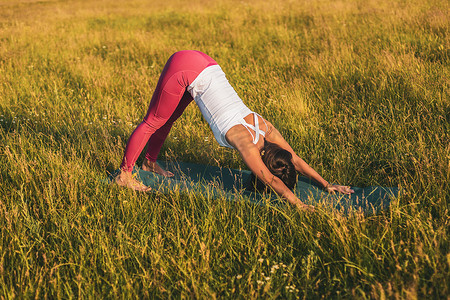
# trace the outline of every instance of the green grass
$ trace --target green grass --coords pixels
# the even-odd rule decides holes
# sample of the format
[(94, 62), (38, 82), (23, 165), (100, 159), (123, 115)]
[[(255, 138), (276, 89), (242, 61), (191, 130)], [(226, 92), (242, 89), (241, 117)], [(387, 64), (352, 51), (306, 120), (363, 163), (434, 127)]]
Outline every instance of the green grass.
[[(449, 298), (450, 257), (449, 246), (450, 145), (448, 4), (445, 0), (405, 1), (329, 1), (193, 1), (91, 1), (4, 1), (0, 3), (0, 290), (1, 298), (181, 298), (405, 298)], [(307, 215), (287, 206), (281, 209), (207, 198), (194, 194), (145, 195), (102, 183), (102, 178), (119, 166), (128, 136), (143, 117), (165, 61), (175, 50), (196, 49), (215, 57), (246, 104), (276, 125), (294, 149), (329, 181), (358, 186), (377, 185), (401, 187), (403, 193), (384, 214), (366, 217), (354, 212), (347, 216), (319, 207), (317, 214)], [(228, 167), (245, 167), (236, 152), (218, 146), (197, 107), (192, 103), (175, 125), (161, 152), (161, 157)]]

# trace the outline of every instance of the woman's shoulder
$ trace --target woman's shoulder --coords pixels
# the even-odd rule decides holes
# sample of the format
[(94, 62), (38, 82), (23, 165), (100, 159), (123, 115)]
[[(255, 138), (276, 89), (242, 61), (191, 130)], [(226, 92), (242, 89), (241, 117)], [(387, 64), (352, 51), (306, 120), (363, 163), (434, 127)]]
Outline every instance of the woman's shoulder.
[(245, 126), (241, 124), (237, 124), (230, 128), (227, 132), (225, 136), (229, 144), (233, 146), (237, 150), (250, 147), (255, 146), (253, 143), (253, 138)]

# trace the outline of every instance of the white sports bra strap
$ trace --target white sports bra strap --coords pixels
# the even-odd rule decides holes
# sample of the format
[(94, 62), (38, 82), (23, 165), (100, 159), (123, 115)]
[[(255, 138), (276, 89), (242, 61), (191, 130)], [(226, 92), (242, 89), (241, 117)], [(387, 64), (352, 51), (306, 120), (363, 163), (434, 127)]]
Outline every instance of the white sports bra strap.
[[(264, 131), (260, 130), (259, 125), (258, 115), (257, 113), (253, 113), (254, 117), (254, 121), (255, 125), (254, 126), (244, 121), (242, 125), (244, 125), (252, 136), (253, 138), (253, 143), (256, 144), (259, 140), (260, 133), (264, 138), (266, 132)], [(263, 120), (266, 126), (266, 130), (267, 132), (268, 127), (264, 119)], [(251, 129), (255, 131), (255, 135), (249, 130)]]

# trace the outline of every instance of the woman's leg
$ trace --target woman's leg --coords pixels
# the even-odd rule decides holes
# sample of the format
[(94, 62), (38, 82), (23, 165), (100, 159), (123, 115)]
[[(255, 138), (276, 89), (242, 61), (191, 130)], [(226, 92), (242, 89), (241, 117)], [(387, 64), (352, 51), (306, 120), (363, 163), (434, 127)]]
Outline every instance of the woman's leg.
[(172, 127), (174, 122), (181, 116), (185, 109), (193, 99), (191, 95), (187, 92), (185, 92), (177, 107), (172, 115), (169, 119), (164, 125), (154, 132), (154, 133), (150, 138), (147, 144), (147, 150), (145, 158), (150, 162), (154, 162), (156, 161), (162, 146), (168, 135)]
[(169, 177), (171, 177), (175, 175), (171, 172), (163, 169), (158, 165), (156, 161), (162, 146), (173, 124), (182, 114), (189, 103), (193, 100), (191, 95), (186, 91), (183, 97), (172, 115), (169, 119), (162, 127), (155, 131), (153, 135), (150, 138), (147, 144), (147, 150), (144, 162), (143, 161), (142, 167), (143, 170), (153, 172)]
[(183, 97), (187, 87), (198, 75), (203, 69), (210, 65), (216, 64), (214, 60), (202, 53), (197, 51), (180, 51), (171, 56), (166, 64), (160, 77), (154, 93), (146, 116), (143, 121), (133, 132), (128, 141), (121, 166), (121, 170), (125, 172), (131, 172), (134, 165), (139, 155), (147, 142), (153, 134), (167, 123), (167, 127), (163, 128), (157, 135), (154, 141), (157, 145), (149, 145), (150, 151), (148, 157), (155, 160), (163, 142), (174, 121), (180, 116), (189, 102), (186, 100), (193, 99)]
[[(178, 94), (168, 92), (164, 90), (164, 85), (160, 84), (165, 80), (160, 80), (154, 94), (147, 114), (143, 121), (139, 124), (130, 137), (127, 144), (121, 167), (122, 171), (131, 172), (134, 165), (138, 157), (152, 135), (168, 121), (178, 106), (184, 92), (185, 87), (180, 86), (180, 90)], [(163, 74), (161, 78), (164, 78), (164, 71)]]

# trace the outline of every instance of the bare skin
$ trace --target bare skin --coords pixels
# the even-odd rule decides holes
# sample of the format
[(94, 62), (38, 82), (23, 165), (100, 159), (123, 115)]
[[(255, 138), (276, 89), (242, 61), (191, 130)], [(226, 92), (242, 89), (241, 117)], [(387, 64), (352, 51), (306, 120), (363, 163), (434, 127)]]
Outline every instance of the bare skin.
[(141, 182), (132, 177), (132, 172), (128, 172), (122, 171), (115, 177), (115, 181), (118, 185), (133, 189), (134, 190), (139, 191), (148, 192), (152, 189), (151, 188), (146, 186)]
[[(242, 125), (235, 125), (226, 133), (226, 138), (231, 145), (239, 151), (245, 163), (256, 176), (262, 181), (273, 188), (278, 194), (292, 204), (303, 210), (313, 210), (313, 207), (305, 204), (297, 198), (293, 192), (277, 177), (272, 174), (263, 162), (260, 155), (260, 151), (264, 145), (264, 139), (262, 138), (255, 144), (253, 144), (253, 138), (246, 128)], [(270, 142), (274, 143), (287, 150), (292, 154), (292, 160), (296, 170), (302, 174), (322, 185), (325, 190), (331, 193), (338, 192), (345, 194), (350, 194), (354, 192), (349, 186), (331, 185), (324, 179), (312, 168), (294, 152), (290, 145), (286, 142), (277, 129), (269, 122), (259, 117), (260, 130), (267, 131), (265, 138)], [(247, 123), (254, 125), (253, 115), (249, 115), (244, 118)], [(268, 128), (266, 128), (265, 121)]]
[(173, 177), (174, 175), (172, 172), (165, 170), (156, 162), (149, 161), (148, 159), (145, 159), (142, 165), (142, 169), (145, 171), (153, 172), (164, 176), (167, 177)]
[[(115, 177), (115, 181), (118, 185), (130, 188), (137, 191), (150, 192), (151, 188), (146, 186), (141, 182), (136, 179), (132, 177), (132, 172), (128, 172), (121, 170), (121, 172)], [(173, 177), (174, 175), (172, 172), (165, 170), (155, 162), (152, 162), (146, 159), (143, 163), (142, 168), (145, 171), (153, 172), (167, 177)]]
[[(240, 152), (241, 156), (246, 164), (255, 175), (266, 184), (270, 186), (282, 197), (301, 210), (310, 211), (314, 211), (314, 207), (303, 203), (280, 179), (272, 174), (263, 162), (260, 155), (260, 151), (264, 145), (264, 137), (261, 136), (257, 144), (253, 144), (253, 137), (247, 129), (242, 125), (235, 125), (227, 132), (226, 137), (227, 141), (236, 149)], [(327, 192), (332, 193), (338, 192), (345, 194), (350, 194), (354, 192), (349, 186), (331, 185), (293, 151), (292, 147), (288, 144), (275, 127), (270, 122), (260, 117), (259, 124), (261, 131), (267, 131), (265, 137), (269, 142), (274, 143), (287, 150), (292, 154), (292, 161), (297, 171), (320, 184)], [(116, 178), (116, 183), (139, 191), (150, 191), (151, 189), (131, 176), (131, 172), (122, 171)], [(143, 170), (157, 173), (170, 178), (175, 174), (165, 170), (155, 162), (145, 160), (142, 166)], [(244, 118), (247, 123), (254, 125), (254, 116), (251, 114)]]

